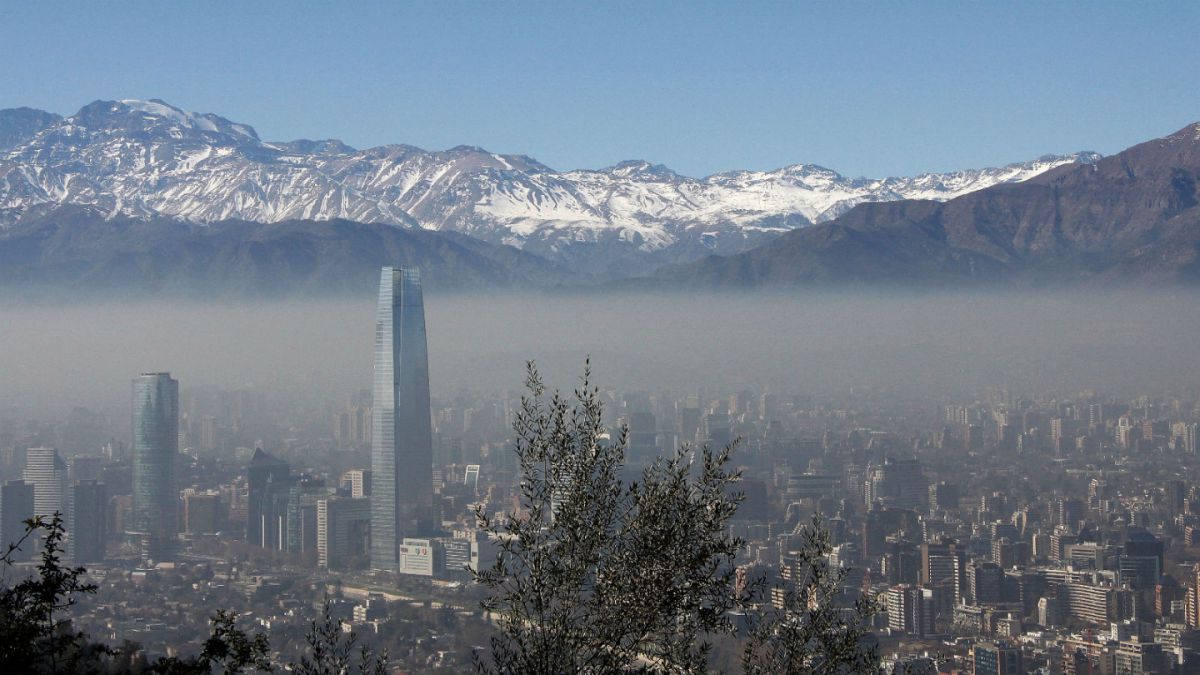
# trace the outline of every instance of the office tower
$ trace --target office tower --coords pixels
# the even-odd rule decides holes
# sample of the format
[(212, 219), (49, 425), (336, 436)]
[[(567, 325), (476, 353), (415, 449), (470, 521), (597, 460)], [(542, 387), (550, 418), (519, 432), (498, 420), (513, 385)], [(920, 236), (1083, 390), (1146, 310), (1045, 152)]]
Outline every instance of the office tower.
[(350, 440), (353, 444), (369, 444), (371, 439), (372, 415), (372, 409), (370, 406), (360, 405), (358, 406), (353, 406), (348, 410), (350, 425), (349, 424)]
[(371, 512), (370, 500), (366, 498), (328, 497), (317, 501), (316, 511), (317, 517), (317, 547), (318, 564), (321, 568), (339, 570), (358, 568), (367, 562)]
[[(1127, 556), (1140, 557), (1154, 557), (1157, 562), (1157, 569), (1161, 572), (1164, 568), (1164, 553), (1165, 547), (1164, 543), (1151, 533), (1143, 528), (1137, 527), (1130, 527), (1126, 534), (1122, 552)], [(1156, 578), (1153, 583), (1158, 583)]]
[(1086, 514), (1086, 504), (1080, 500), (1071, 498), (1060, 498), (1052, 504), (1053, 509), (1051, 515), (1053, 524), (1065, 526), (1071, 531), (1076, 531)]
[(1029, 542), (1004, 536), (992, 539), (991, 560), (1004, 569), (1015, 567), (1023, 567), (1028, 565), (1031, 557)]
[(210, 415), (206, 415), (201, 418), (200, 427), (200, 439), (199, 441), (200, 449), (208, 451), (216, 450), (217, 444), (217, 422), (215, 417)]
[(66, 519), (67, 484), (68, 468), (54, 448), (28, 448), (26, 455), (26, 464), (23, 474), (24, 481), (34, 486), (34, 514), (48, 518), (56, 513), (60, 514)]
[(888, 589), (885, 596), (889, 626), (892, 630), (922, 637), (934, 631), (934, 602), (931, 590), (907, 584), (901, 584)]
[(1113, 586), (1100, 585), (1079, 581), (1071, 581), (1058, 586), (1058, 598), (1061, 610), (1065, 615), (1083, 622), (1098, 624), (1122, 621), (1134, 617), (1134, 594), (1132, 590)]
[(340, 487), (349, 492), (350, 497), (357, 498), (368, 497), (371, 493), (371, 474), (370, 470), (352, 469), (347, 471), (341, 476), (340, 483)]
[[(24, 536), (26, 528), (24, 522), (34, 515), (35, 505), (34, 486), (30, 483), (19, 480), (12, 480), (4, 483), (0, 490), (0, 547), (6, 550), (9, 545), (17, 542)], [(13, 563), (31, 560), (35, 547), (31, 542), (27, 542), (19, 549), (14, 551), (12, 557)]]
[(1037, 608), (1038, 624), (1044, 627), (1053, 627), (1057, 625), (1061, 622), (1061, 613), (1059, 603), (1057, 597), (1042, 597), (1038, 599)]
[(99, 481), (102, 479), (104, 464), (104, 458), (100, 456), (76, 455), (70, 459), (69, 463), (68, 479), (72, 485), (80, 481), (87, 480), (95, 480)]
[(944, 481), (929, 485), (929, 507), (931, 511), (948, 510), (958, 508), (959, 504), (959, 493), (957, 485)]
[(336, 488), (327, 487), (323, 479), (300, 475), (288, 493), (288, 500), (286, 506), (285, 531), (286, 536), (284, 542), (285, 548), (288, 552), (315, 558), (318, 546), (318, 500), (336, 495)]
[(1117, 577), (1118, 583), (1126, 585), (1135, 590), (1153, 590), (1158, 584), (1161, 573), (1159, 560), (1153, 556), (1142, 556), (1120, 555), (1117, 560)]
[(1130, 527), (1126, 533), (1126, 537), (1122, 550), (1116, 561), (1118, 583), (1130, 587), (1136, 595), (1136, 616), (1139, 618), (1155, 616), (1154, 602), (1163, 573), (1164, 543), (1145, 529), (1138, 527)]
[(400, 565), (400, 541), (407, 535), (419, 534), (431, 526), (432, 502), (432, 443), (427, 346), (421, 280), (416, 270), (386, 267), (382, 269), (377, 311), (375, 363), (372, 421), (371, 565), (373, 569), (396, 571)]
[(719, 449), (729, 445), (734, 439), (732, 427), (732, 421), (729, 414), (723, 411), (716, 411), (704, 417), (704, 435), (707, 443), (714, 448)]
[(350, 443), (350, 434), (349, 430), (350, 420), (349, 412), (344, 411), (339, 413), (334, 413), (334, 426), (333, 437), (337, 447), (342, 448), (348, 447)]
[(456, 537), (448, 539), (441, 539), (444, 559), (443, 572), (442, 576), (446, 578), (467, 581), (471, 580), (470, 566), (474, 564), (473, 549), (476, 544), (474, 540)]
[(133, 504), (132, 521), (133, 531), (142, 537), (144, 556), (157, 561), (171, 557), (177, 532), (177, 512), (178, 494), (175, 482), (175, 468), (178, 452), (179, 410), (179, 385), (168, 373), (144, 373), (133, 379)]
[(286, 550), (288, 507), (296, 480), (291, 476), (288, 464), (257, 448), (247, 469), (248, 491), (246, 541), (251, 545), (273, 550)]
[(768, 421), (776, 419), (779, 414), (779, 400), (778, 396), (769, 393), (765, 393), (760, 396), (759, 403), (759, 411), (763, 420)]
[(680, 411), (679, 418), (679, 427), (681, 442), (689, 444), (697, 442), (699, 432), (701, 428), (701, 410), (697, 407), (685, 407)]
[(73, 561), (78, 564), (83, 563), (100, 562), (105, 559), (107, 498), (104, 484), (93, 479), (77, 481), (72, 488), (72, 495), (68, 525), (68, 550)]
[(950, 538), (942, 538), (939, 542), (921, 544), (921, 585), (933, 591), (937, 614), (949, 616), (955, 606), (960, 603), (966, 582), (966, 571), (967, 557), (966, 548), (955, 540)]
[(1140, 428), (1134, 427), (1132, 419), (1127, 415), (1123, 415), (1118, 419), (1115, 438), (1118, 444), (1123, 448), (1129, 449), (1140, 436)]
[(183, 524), (185, 532), (191, 535), (217, 533), (223, 529), (222, 501), (219, 493), (215, 491), (199, 492), (189, 490), (184, 494), (183, 503)]
[(635, 411), (630, 414), (628, 422), (629, 432), (629, 437), (627, 453), (627, 463), (632, 466), (642, 467), (651, 464), (660, 452), (657, 444), (657, 425), (655, 416), (647, 411)]
[(1060, 452), (1064, 451), (1073, 439), (1076, 432), (1075, 421), (1056, 417), (1050, 420), (1050, 432), (1051, 442), (1055, 450)]
[(963, 426), (963, 435), (966, 448), (972, 450), (978, 450), (983, 447), (985, 439), (985, 435), (983, 426), (978, 424), (968, 424)]
[(911, 542), (894, 535), (887, 537), (881, 563), (881, 573), (888, 583), (897, 584), (918, 584), (921, 572), (920, 568), (921, 560), (920, 555), (915, 545)]
[(882, 465), (875, 466), (870, 474), (867, 490), (866, 500), (869, 507), (874, 505), (891, 506), (908, 509), (923, 509), (928, 503), (928, 481), (923, 473), (921, 463), (915, 459), (895, 459), (887, 456)]
[(335, 414), (334, 421), (334, 437), (340, 448), (369, 443), (371, 438), (372, 410), (370, 406), (360, 405), (350, 405), (345, 411)]
[(1002, 594), (1004, 574), (1002, 569), (994, 562), (974, 561), (966, 565), (966, 574), (967, 578), (965, 595), (968, 603), (977, 605), (998, 603), (1002, 601)]
[(977, 675), (1023, 675), (1024, 669), (1021, 648), (1003, 643), (979, 643), (972, 647), (970, 656), (971, 672)]
[(464, 476), (464, 484), (468, 485), (469, 493), (472, 497), (478, 496), (478, 488), (480, 469), (480, 465), (476, 464), (466, 465)]
[(441, 574), (444, 569), (444, 549), (440, 540), (428, 539), (418, 539), (404, 537), (398, 547), (398, 570), (401, 574), (430, 577)]

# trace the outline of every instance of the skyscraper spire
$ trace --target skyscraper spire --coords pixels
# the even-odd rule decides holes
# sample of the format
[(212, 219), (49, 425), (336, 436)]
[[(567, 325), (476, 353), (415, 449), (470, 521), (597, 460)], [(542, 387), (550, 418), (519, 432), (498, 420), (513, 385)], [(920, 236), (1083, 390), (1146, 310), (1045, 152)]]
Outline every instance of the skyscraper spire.
[(371, 565), (373, 569), (393, 571), (398, 569), (399, 557), (398, 546), (402, 537), (424, 534), (432, 527), (432, 437), (430, 419), (429, 380), (426, 334), (421, 281), (417, 270), (383, 267), (377, 311), (373, 411), (371, 523)]

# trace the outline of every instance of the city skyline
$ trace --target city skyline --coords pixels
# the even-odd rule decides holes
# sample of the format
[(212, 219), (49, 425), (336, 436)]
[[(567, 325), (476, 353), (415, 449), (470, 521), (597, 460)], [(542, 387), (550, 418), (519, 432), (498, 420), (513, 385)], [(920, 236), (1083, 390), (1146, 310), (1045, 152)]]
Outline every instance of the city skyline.
[(13, 3), (0, 22), (6, 60), (0, 71), (0, 674), (279, 673), (400, 674), (947, 675), (1200, 675), (1200, 87), (1195, 87), (1200, 3), (1061, 3), (613, 2), (225, 3)]

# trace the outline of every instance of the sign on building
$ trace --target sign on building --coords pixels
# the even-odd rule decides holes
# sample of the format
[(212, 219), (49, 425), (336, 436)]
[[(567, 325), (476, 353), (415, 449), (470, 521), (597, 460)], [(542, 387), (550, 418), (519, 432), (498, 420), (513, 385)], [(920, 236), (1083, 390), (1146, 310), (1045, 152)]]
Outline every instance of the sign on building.
[(404, 538), (399, 549), (399, 573), (423, 576), (432, 576), (434, 572), (434, 550), (433, 541), (426, 539), (416, 539)]

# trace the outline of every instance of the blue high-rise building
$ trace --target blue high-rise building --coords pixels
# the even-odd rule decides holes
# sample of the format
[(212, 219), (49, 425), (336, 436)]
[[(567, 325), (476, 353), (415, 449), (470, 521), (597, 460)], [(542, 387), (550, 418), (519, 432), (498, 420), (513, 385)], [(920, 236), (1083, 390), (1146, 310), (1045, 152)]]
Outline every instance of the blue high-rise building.
[(68, 550), (73, 563), (86, 563), (101, 562), (105, 560), (106, 530), (106, 494), (105, 485), (94, 479), (77, 481), (73, 487), (68, 522)]
[[(9, 480), (0, 487), (0, 550), (7, 550), (8, 546), (21, 541), (26, 532), (25, 521), (35, 516), (35, 505), (34, 484), (19, 480)], [(32, 559), (36, 547), (32, 540), (24, 541), (19, 548), (12, 551), (10, 558), (13, 562), (22, 562)]]
[(144, 373), (133, 379), (133, 501), (132, 518), (133, 532), (142, 538), (143, 557), (158, 561), (170, 558), (177, 533), (178, 490), (176, 484), (176, 465), (178, 453), (179, 399), (178, 381), (171, 378), (169, 373)]
[(417, 270), (384, 267), (382, 271), (377, 310), (372, 424), (371, 565), (373, 569), (395, 571), (399, 564), (399, 545), (403, 537), (421, 535), (432, 527), (432, 443), (427, 345), (421, 281)]
[(253, 546), (274, 550), (286, 550), (287, 522), (288, 505), (297, 481), (291, 474), (289, 465), (258, 448), (255, 452), (247, 469), (248, 494), (246, 542)]

